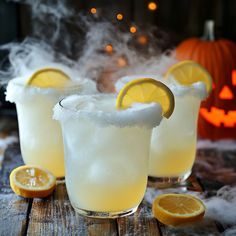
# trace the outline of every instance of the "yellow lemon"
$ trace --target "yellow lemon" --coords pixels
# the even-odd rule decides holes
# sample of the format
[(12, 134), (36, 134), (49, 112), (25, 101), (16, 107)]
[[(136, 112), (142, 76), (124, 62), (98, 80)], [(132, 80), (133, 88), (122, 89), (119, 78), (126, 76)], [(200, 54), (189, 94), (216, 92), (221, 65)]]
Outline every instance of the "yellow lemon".
[(175, 226), (179, 225), (198, 221), (202, 219), (204, 215), (205, 211), (205, 207), (201, 201), (197, 198), (191, 195), (187, 194), (161, 194), (153, 201), (152, 208), (153, 215), (162, 223), (165, 224)]
[(56, 179), (54, 175), (48, 171), (48, 170), (33, 166), (29, 166), (25, 165), (26, 166), (21, 166), (13, 170), (10, 175), (10, 185), (12, 189), (17, 195), (28, 198), (41, 198), (49, 196), (53, 191), (55, 189), (56, 183)]
[(171, 79), (169, 78), (174, 77), (175, 80), (182, 85), (190, 85), (196, 82), (201, 81), (205, 83), (206, 85), (207, 92), (210, 93), (212, 89), (212, 80), (211, 76), (207, 70), (196, 62), (188, 60), (185, 60), (173, 65), (173, 66), (169, 68), (165, 75), (166, 80), (167, 79)]
[(116, 104), (116, 108), (119, 109), (126, 109), (130, 107), (134, 103), (150, 103), (155, 102), (160, 104), (162, 108), (164, 117), (169, 118), (171, 115), (174, 109), (174, 97), (170, 89), (165, 85), (159, 81), (157, 81), (151, 78), (144, 78), (142, 79), (132, 80), (132, 81), (126, 84), (125, 85), (119, 93), (117, 97)]
[(54, 68), (45, 68), (35, 72), (27, 82), (27, 85), (30, 85), (35, 87), (46, 88), (61, 88), (65, 87), (70, 80), (69, 76), (62, 71), (58, 69)]

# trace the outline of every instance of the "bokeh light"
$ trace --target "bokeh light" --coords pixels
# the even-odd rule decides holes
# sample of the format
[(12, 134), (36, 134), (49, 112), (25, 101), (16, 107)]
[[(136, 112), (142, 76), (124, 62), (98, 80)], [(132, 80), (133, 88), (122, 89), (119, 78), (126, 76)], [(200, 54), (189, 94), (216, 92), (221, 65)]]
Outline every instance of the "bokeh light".
[(136, 33), (137, 32), (137, 28), (135, 26), (131, 26), (130, 29), (131, 34), (132, 33)]
[(125, 67), (127, 64), (127, 60), (123, 57), (119, 57), (117, 60), (118, 66), (121, 67)]
[(92, 14), (96, 14), (97, 13), (97, 9), (94, 7), (90, 9), (90, 11)]
[(148, 37), (144, 35), (140, 35), (137, 39), (138, 43), (142, 45), (144, 45), (148, 43)]
[(148, 9), (152, 11), (158, 10), (157, 9), (157, 3), (153, 2), (149, 2), (148, 5)]
[(122, 21), (124, 17), (123, 14), (119, 13), (116, 15), (117, 20)]
[(112, 53), (113, 51), (113, 46), (111, 44), (107, 44), (105, 47), (105, 51), (108, 53)]

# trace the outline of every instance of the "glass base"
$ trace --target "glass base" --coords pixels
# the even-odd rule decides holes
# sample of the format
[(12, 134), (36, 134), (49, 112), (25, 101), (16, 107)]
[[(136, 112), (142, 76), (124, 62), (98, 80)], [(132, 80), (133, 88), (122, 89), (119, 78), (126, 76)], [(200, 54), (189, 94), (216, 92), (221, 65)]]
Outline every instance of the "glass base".
[(153, 183), (156, 187), (161, 188), (167, 188), (182, 187), (180, 186), (184, 185), (184, 181), (190, 176), (191, 172), (191, 170), (184, 174), (176, 177), (177, 176), (169, 177), (157, 177), (149, 176), (148, 179), (150, 187), (153, 187)]
[(64, 183), (65, 181), (65, 177), (56, 177), (57, 184), (58, 183)]
[(111, 212), (100, 212), (87, 210), (75, 207), (72, 205), (76, 212), (81, 215), (84, 216), (92, 218), (107, 219), (117, 218), (127, 216), (132, 214), (137, 211), (138, 206), (131, 209), (125, 211)]

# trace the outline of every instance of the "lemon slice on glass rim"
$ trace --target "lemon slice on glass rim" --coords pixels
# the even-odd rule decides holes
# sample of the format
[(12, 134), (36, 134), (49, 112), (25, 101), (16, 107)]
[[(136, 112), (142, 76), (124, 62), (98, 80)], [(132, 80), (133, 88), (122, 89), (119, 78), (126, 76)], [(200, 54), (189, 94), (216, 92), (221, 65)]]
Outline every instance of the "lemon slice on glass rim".
[(158, 219), (161, 223), (168, 225), (176, 226), (194, 222), (199, 221), (203, 218), (205, 211), (205, 207), (201, 200), (189, 194), (161, 194), (154, 200), (152, 206), (152, 210), (154, 217)]
[(119, 109), (126, 109), (132, 106), (132, 104), (137, 103), (150, 103), (154, 102), (160, 104), (162, 108), (163, 114), (166, 118), (170, 117), (174, 109), (175, 104), (174, 101), (174, 96), (170, 89), (165, 85), (161, 82), (151, 78), (145, 78), (141, 79), (133, 80), (125, 84), (125, 85), (120, 91), (117, 97), (116, 104), (116, 108)]
[(212, 80), (211, 76), (207, 70), (199, 64), (193, 61), (189, 60), (185, 60), (175, 64), (169, 68), (165, 75), (165, 79), (171, 80), (174, 76), (174, 78), (179, 84), (187, 86), (200, 81), (205, 83), (207, 92), (208, 94), (211, 92), (212, 88)]
[(56, 186), (56, 178), (52, 173), (47, 170), (40, 167), (24, 165), (14, 169), (11, 173), (10, 176), (10, 185), (13, 191), (14, 192), (18, 195), (27, 198), (43, 198), (48, 196), (52, 193)]
[(65, 73), (61, 70), (56, 68), (44, 68), (35, 72), (26, 83), (28, 85), (41, 88), (64, 88), (70, 81), (70, 77)]

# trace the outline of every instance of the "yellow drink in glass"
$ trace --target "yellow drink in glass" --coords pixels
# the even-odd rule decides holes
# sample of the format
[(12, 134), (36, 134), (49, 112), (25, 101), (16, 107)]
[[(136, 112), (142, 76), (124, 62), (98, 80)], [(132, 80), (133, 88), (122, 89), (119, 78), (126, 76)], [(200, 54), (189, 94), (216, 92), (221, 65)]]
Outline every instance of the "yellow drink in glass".
[(95, 85), (89, 81), (88, 84), (77, 82), (71, 82), (69, 87), (57, 89), (47, 88), (38, 88), (25, 85), (25, 78), (18, 78), (10, 81), (7, 88), (6, 99), (16, 104), (18, 119), (20, 142), (22, 156), (25, 164), (40, 166), (45, 168), (52, 172), (57, 178), (64, 177), (64, 154), (61, 130), (59, 123), (52, 119), (53, 112), (52, 110), (55, 104), (66, 95), (77, 93), (82, 93), (86, 87), (91, 87), (91, 91), (95, 92)]
[(202, 82), (198, 82), (188, 86), (180, 85), (173, 81), (168, 84), (175, 97), (175, 108), (173, 114), (168, 120), (163, 119), (163, 120), (159, 127), (153, 129), (150, 149), (149, 172), (149, 176), (154, 177), (163, 184), (173, 184), (186, 180), (191, 173), (191, 170), (195, 160), (197, 136), (197, 123), (198, 113), (201, 101), (207, 96), (206, 85)]
[[(170, 184), (182, 181), (186, 179), (191, 174), (191, 170), (195, 160), (197, 136), (197, 123), (198, 113), (201, 101), (207, 96), (206, 86), (203, 82), (199, 82), (186, 86), (178, 84), (173, 77), (173, 81), (161, 80), (160, 81), (164, 83), (170, 88), (174, 95), (175, 99), (175, 107), (170, 119), (163, 118), (161, 124), (153, 129), (150, 148), (149, 169), (149, 176), (160, 182)], [(120, 79), (116, 84), (116, 90), (118, 91), (128, 82), (138, 78), (145, 78), (150, 77), (158, 79), (155, 75), (136, 75), (132, 76), (127, 76)]]
[(176, 182), (186, 179), (190, 174), (195, 158), (196, 150), (197, 128), (197, 124), (198, 112), (201, 100), (201, 97), (191, 91), (187, 91), (176, 93), (172, 90), (175, 96), (175, 108), (173, 114), (167, 121), (164, 117), (160, 126), (153, 129), (150, 151), (149, 170), (149, 176), (160, 178), (161, 182)]
[(77, 212), (83, 215), (102, 218), (106, 217), (111, 218), (128, 215), (134, 212), (142, 200), (146, 189), (148, 169), (148, 162), (151, 133), (154, 126), (158, 125), (161, 119), (161, 107), (157, 104), (140, 104), (135, 107), (121, 111), (115, 110), (115, 97), (111, 95), (95, 95), (93, 96), (71, 96), (61, 101), (54, 109), (54, 118), (60, 120), (63, 136), (65, 152), (66, 174), (65, 178), (68, 194), (72, 205)]

